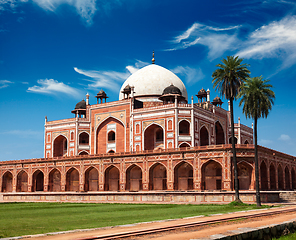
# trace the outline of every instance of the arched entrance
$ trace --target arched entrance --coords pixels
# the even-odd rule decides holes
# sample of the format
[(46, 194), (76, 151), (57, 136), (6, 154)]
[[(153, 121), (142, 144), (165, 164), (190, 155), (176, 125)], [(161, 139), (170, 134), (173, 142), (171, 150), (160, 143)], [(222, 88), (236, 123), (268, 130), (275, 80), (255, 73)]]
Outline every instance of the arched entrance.
[(126, 189), (130, 191), (137, 191), (142, 190), (142, 171), (139, 166), (133, 165), (129, 167), (126, 172)]
[(239, 190), (248, 190), (250, 189), (251, 181), (252, 171), (252, 167), (248, 164), (244, 162), (240, 162), (238, 165), (238, 174), (239, 186)]
[(296, 180), (295, 171), (293, 167), (291, 172), (292, 178), (292, 189), (295, 190), (296, 188)]
[(181, 162), (175, 167), (174, 172), (174, 189), (177, 190), (189, 190), (193, 189), (193, 169), (191, 165), (189, 163), (185, 162)]
[(13, 190), (13, 181), (12, 183), (13, 177), (11, 172), (6, 172), (2, 177), (2, 192), (12, 192)]
[(32, 189), (33, 193), (35, 191), (43, 191), (44, 189), (44, 175), (42, 171), (38, 170), (36, 171), (35, 171), (33, 175)]
[(144, 137), (144, 150), (151, 150), (159, 148), (164, 148), (164, 136), (162, 127), (158, 126), (160, 125), (152, 124), (146, 130), (145, 128)]
[(190, 133), (190, 123), (188, 121), (184, 120), (182, 120), (179, 124), (179, 135), (189, 135)]
[(149, 171), (149, 190), (166, 190), (167, 188), (167, 178), (166, 167), (161, 164), (157, 163), (152, 166)]
[(219, 121), (218, 120), (215, 124), (215, 128), (216, 140), (216, 145), (225, 144), (224, 132), (222, 127)]
[(66, 137), (63, 136), (62, 135), (58, 136), (54, 141), (53, 148), (53, 157), (57, 157), (67, 155), (67, 152), (68, 146)]
[(208, 131), (204, 125), (200, 130), (200, 146), (204, 146), (209, 145), (209, 136)]
[(185, 143), (183, 143), (178, 147), (181, 148), (189, 148), (191, 146), (189, 144), (184, 142)]
[(82, 132), (79, 136), (79, 145), (89, 145), (89, 134), (85, 132)]
[(16, 191), (19, 192), (27, 192), (28, 190), (28, 174), (24, 171), (23, 170), (19, 172), (17, 176), (17, 182)]
[(113, 117), (109, 117), (100, 124), (96, 132), (96, 153), (98, 154), (102, 153), (106, 153), (112, 150), (115, 152), (124, 152), (125, 150), (125, 128), (122, 122)]
[(96, 168), (92, 167), (89, 167), (85, 173), (85, 191), (98, 191), (98, 172)]
[(105, 172), (105, 191), (119, 191), (119, 183), (120, 177), (119, 179), (120, 174), (118, 168), (114, 166), (111, 166), (107, 168)]
[(278, 189), (280, 190), (284, 190), (284, 184), (283, 179), (284, 181), (283, 176), (283, 171), (281, 165), (279, 165), (278, 168)]
[(72, 168), (68, 170), (66, 174), (66, 191), (79, 191), (79, 172), (74, 168)]
[(270, 190), (276, 190), (276, 171), (274, 166), (271, 162), (270, 167)]
[(286, 165), (285, 170), (285, 190), (290, 190), (290, 173), (288, 168)]
[(222, 168), (220, 164), (215, 161), (211, 160), (210, 160), (202, 166), (202, 189), (205, 190), (221, 190), (222, 188)]
[(49, 174), (49, 191), (53, 192), (57, 192), (61, 191), (61, 175), (59, 170), (55, 169), (53, 169)]
[(260, 178), (261, 188), (259, 189), (264, 190), (268, 190), (268, 184), (267, 169), (266, 165), (264, 161), (263, 160), (260, 166)]

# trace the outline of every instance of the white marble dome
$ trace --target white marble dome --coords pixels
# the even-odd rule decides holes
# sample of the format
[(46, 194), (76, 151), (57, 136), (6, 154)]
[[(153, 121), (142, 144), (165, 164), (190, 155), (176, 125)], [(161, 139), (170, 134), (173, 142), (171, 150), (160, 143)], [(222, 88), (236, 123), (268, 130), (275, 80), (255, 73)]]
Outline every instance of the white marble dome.
[(167, 69), (155, 64), (151, 64), (137, 71), (130, 76), (123, 84), (120, 90), (119, 97), (119, 101), (125, 98), (122, 92), (125, 87), (129, 85), (134, 87), (134, 97), (141, 97), (145, 102), (145, 97), (158, 97), (162, 95), (164, 89), (172, 84), (180, 89), (183, 97), (188, 100), (186, 87), (179, 77), (172, 72)]

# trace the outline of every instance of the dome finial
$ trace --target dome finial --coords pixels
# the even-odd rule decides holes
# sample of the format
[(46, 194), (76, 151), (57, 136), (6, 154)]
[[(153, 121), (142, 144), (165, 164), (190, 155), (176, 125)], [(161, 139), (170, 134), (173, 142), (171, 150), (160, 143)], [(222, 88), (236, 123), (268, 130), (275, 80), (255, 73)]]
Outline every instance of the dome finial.
[(153, 64), (155, 64), (154, 52), (153, 50), (152, 63)]

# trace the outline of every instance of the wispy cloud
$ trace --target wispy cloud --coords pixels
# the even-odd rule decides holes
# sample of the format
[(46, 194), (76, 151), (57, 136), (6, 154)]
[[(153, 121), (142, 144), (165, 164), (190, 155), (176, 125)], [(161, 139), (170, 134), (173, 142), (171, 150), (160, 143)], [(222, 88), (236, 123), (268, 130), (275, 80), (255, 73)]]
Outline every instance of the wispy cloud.
[(134, 66), (130, 65), (126, 66), (126, 69), (132, 74), (139, 70), (141, 68), (150, 64), (148, 62), (144, 62), (140, 60), (136, 60), (136, 64), (135, 62)]
[(285, 134), (281, 134), (281, 137), (280, 135), (279, 140), (284, 141), (290, 141), (291, 140), (290, 136)]
[(81, 16), (81, 18), (85, 20), (87, 24), (92, 24), (92, 19), (97, 9), (96, 6), (96, 0), (33, 0), (36, 4), (45, 10), (54, 12), (59, 6), (63, 4), (67, 4), (72, 6), (76, 8), (77, 13)]
[(0, 80), (0, 89), (8, 87), (10, 84), (13, 84), (13, 82), (6, 80)]
[(296, 63), (296, 16), (287, 16), (281, 20), (272, 22), (266, 25), (262, 26), (250, 34), (247, 40), (244, 42), (243, 47), (237, 54), (238, 55), (245, 58), (254, 58), (256, 59), (282, 57), (283, 61), (283, 67), (288, 67)]
[[(187, 66), (178, 66), (175, 68), (170, 70), (181, 77), (181, 79), (185, 79), (185, 82), (190, 85), (195, 83), (204, 78), (205, 76), (202, 71), (201, 68), (194, 68)], [(185, 78), (182, 78), (183, 77)]]
[(41, 93), (50, 94), (57, 94), (61, 93), (69, 95), (75, 97), (77, 97), (77, 95), (80, 95), (80, 92), (76, 89), (70, 86), (65, 84), (62, 82), (58, 82), (57, 80), (51, 79), (41, 79), (36, 82), (40, 85), (38, 86), (36, 85), (27, 89), (27, 92)]
[(202, 24), (198, 23), (194, 23), (194, 24), (182, 33), (177, 36), (171, 41), (172, 45), (172, 48), (166, 50), (168, 51), (172, 51), (181, 49), (185, 49), (198, 44), (206, 46), (209, 48), (208, 57), (211, 61), (212, 60), (220, 56), (227, 50), (234, 49), (234, 43), (239, 41), (237, 37), (236, 30), (240, 28), (240, 26), (232, 26), (224, 28), (209, 26)]
[(123, 72), (109, 71), (86, 70), (81, 69), (74, 67), (74, 70), (78, 73), (88, 77), (90, 78), (85, 80), (92, 82), (88, 84), (88, 88), (92, 89), (95, 88), (95, 89), (104, 88), (110, 89), (111, 91), (116, 92), (119, 90), (121, 83), (131, 74), (127, 71)]

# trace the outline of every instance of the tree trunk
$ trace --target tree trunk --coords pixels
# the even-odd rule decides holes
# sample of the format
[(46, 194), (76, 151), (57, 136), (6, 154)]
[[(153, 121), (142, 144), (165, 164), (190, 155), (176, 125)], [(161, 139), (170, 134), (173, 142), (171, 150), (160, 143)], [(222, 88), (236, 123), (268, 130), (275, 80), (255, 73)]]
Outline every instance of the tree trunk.
[(254, 132), (255, 150), (255, 176), (256, 194), (256, 203), (258, 207), (261, 206), (260, 192), (259, 185), (259, 169), (258, 158), (257, 141), (257, 117), (255, 117), (254, 120)]
[(237, 202), (241, 202), (240, 198), (239, 197), (239, 191), (238, 176), (237, 161), (236, 157), (236, 153), (234, 133), (234, 122), (233, 105), (233, 98), (230, 98), (230, 105), (231, 123), (231, 131), (232, 147), (233, 159), (232, 157), (234, 169), (234, 181), (235, 197), (235, 201)]

